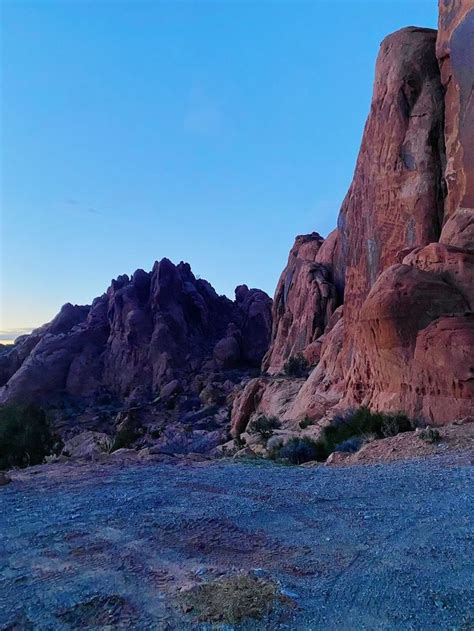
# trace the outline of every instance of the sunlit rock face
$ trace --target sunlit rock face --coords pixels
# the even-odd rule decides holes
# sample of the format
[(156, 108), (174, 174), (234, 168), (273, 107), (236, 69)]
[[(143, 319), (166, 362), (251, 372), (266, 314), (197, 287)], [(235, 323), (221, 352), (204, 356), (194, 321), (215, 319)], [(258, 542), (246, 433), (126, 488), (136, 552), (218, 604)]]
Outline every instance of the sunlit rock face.
[[(384, 271), (377, 279), (359, 313), (352, 342), (346, 343), (352, 354), (346, 379), (347, 389), (344, 401), (346, 405), (363, 404), (386, 410), (404, 410), (410, 414), (441, 424), (471, 414), (474, 406), (474, 339), (473, 335), (474, 207), (474, 102), (472, 98), (472, 87), (474, 83), (474, 8), (471, 1), (444, 1), (440, 2), (439, 29), (436, 42), (436, 52), (443, 91), (440, 106), (444, 108), (442, 131), (445, 149), (438, 138), (439, 163), (443, 168), (441, 183), (436, 189), (443, 192), (440, 236), (428, 244), (419, 243), (411, 252), (406, 243), (392, 264), (400, 263)], [(346, 314), (350, 304), (351, 294), (346, 294)], [(414, 204), (413, 212), (416, 217), (420, 204)], [(433, 218), (440, 217), (439, 207)]]
[[(263, 365), (271, 374), (279, 371), (285, 358), (296, 350), (308, 354), (311, 349), (314, 368), (304, 384), (298, 383), (293, 395), (275, 379), (249, 384), (243, 394), (234, 400), (233, 429), (245, 427), (246, 419), (272, 409), (264, 390), (287, 392), (282, 418), (323, 418), (337, 411), (361, 405), (384, 411), (401, 411), (440, 425), (472, 414), (474, 407), (474, 293), (474, 169), (474, 6), (470, 0), (440, 0), (439, 31), (409, 27), (388, 36), (381, 44), (376, 66), (373, 97), (352, 182), (341, 209), (336, 233), (324, 243), (313, 243), (314, 253), (299, 263), (298, 238), (279, 283), (275, 297), (272, 341)], [(316, 261), (325, 246), (327, 251), (324, 263), (333, 292), (312, 291), (305, 268)]]
[[(219, 407), (224, 399), (233, 405), (231, 425), (234, 436), (241, 433), (255, 414), (275, 415), (295, 428), (299, 419), (325, 419), (339, 410), (365, 405), (375, 410), (402, 411), (438, 425), (472, 414), (474, 406), (474, 96), (474, 7), (471, 0), (440, 0), (439, 30), (409, 27), (388, 36), (381, 44), (376, 66), (373, 96), (352, 183), (340, 210), (337, 229), (324, 239), (317, 232), (297, 237), (279, 281), (273, 302), (261, 291), (239, 286), (234, 302), (218, 295), (206, 281), (195, 279), (188, 264), (161, 260), (149, 274), (140, 269), (131, 277), (119, 276), (105, 294), (86, 307), (65, 306), (53, 322), (25, 337), (0, 355), (0, 401), (47, 401), (64, 396), (95, 401), (105, 393), (126, 401), (148, 401), (160, 392), (167, 406), (196, 424), (203, 423), (199, 406), (218, 411), (220, 422), (228, 423), (227, 410)], [(300, 353), (307, 361), (310, 375), (294, 378), (282, 375), (286, 360)], [(257, 375), (262, 360), (263, 375)]]
[(411, 27), (390, 35), (382, 42), (376, 65), (374, 88), (370, 113), (366, 123), (353, 180), (341, 209), (338, 221), (339, 231), (336, 276), (339, 284), (344, 287), (345, 319), (349, 325), (356, 321), (361, 307), (380, 273), (395, 262), (398, 252), (405, 248), (419, 247), (439, 239), (443, 218), (443, 188), (444, 142), (443, 129), (444, 101), (439, 69), (435, 53), (436, 31)]

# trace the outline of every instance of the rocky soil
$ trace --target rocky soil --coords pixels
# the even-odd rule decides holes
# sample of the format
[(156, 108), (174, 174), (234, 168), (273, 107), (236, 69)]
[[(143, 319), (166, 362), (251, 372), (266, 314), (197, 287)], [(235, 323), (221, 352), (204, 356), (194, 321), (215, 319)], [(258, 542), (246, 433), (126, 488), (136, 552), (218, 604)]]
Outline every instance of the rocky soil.
[(193, 609), (183, 608), (182, 589), (241, 573), (274, 582), (281, 597), (264, 619), (243, 622), (227, 629), (455, 629), (472, 629), (474, 622), (474, 525), (474, 476), (472, 451), (392, 464), (343, 467), (285, 467), (269, 463), (201, 462), (181, 461), (181, 465), (148, 462), (142, 465), (50, 465), (11, 474), (14, 481), (0, 490), (2, 533), (0, 548), (0, 630), (41, 629), (208, 629), (212, 626), (196, 620)]

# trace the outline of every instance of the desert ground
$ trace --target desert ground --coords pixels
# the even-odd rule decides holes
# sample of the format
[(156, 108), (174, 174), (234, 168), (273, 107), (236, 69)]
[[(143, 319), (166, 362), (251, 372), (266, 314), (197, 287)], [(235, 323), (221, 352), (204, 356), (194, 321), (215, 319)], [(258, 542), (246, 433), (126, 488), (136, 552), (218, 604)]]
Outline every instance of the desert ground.
[[(389, 463), (335, 467), (291, 467), (264, 461), (244, 462), (232, 461), (124, 464), (54, 464), (14, 473), (12, 482), (0, 491), (1, 536), (0, 551), (0, 627), (1, 631), (75, 629), (378, 629), (447, 629), (466, 630), (474, 628), (474, 513), (472, 452), (457, 452)], [(262, 611), (248, 610), (258, 618), (227, 620), (185, 599), (198, 585), (214, 587), (229, 577), (251, 577), (258, 589), (264, 584), (275, 589)]]

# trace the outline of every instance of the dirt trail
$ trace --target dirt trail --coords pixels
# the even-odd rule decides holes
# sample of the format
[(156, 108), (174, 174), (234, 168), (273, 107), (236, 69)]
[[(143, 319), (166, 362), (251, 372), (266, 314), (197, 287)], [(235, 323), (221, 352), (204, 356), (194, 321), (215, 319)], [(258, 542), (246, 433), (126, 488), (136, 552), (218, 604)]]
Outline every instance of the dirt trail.
[(448, 457), (370, 466), (302, 468), (227, 462), (185, 465), (149, 464), (124, 468), (117, 466), (47, 467), (19, 477), (0, 491), (0, 629), (208, 629), (176, 606), (177, 589), (241, 570), (274, 580), (295, 605), (277, 607), (268, 618), (232, 628), (305, 630), (316, 629), (474, 629), (474, 512), (473, 491), (474, 471), (467, 458)]

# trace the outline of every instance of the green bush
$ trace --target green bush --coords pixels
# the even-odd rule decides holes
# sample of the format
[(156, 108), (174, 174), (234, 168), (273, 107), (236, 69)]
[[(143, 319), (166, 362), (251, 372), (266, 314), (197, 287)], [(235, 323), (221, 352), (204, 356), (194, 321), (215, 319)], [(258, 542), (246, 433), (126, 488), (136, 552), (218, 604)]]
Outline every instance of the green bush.
[(290, 356), (284, 365), (284, 372), (287, 376), (296, 377), (303, 377), (307, 376), (309, 367), (308, 362), (304, 356), (300, 353), (292, 356)]
[(267, 417), (263, 415), (251, 421), (248, 429), (250, 433), (259, 434), (262, 439), (266, 440), (272, 436), (274, 430), (280, 428), (281, 425), (279, 420), (275, 417)]
[(407, 416), (401, 413), (397, 413), (395, 414), (388, 414), (382, 415), (383, 417), (382, 425), (381, 430), (383, 437), (389, 437), (397, 435), (397, 434), (413, 430), (414, 429), (414, 425)]
[(310, 417), (306, 417), (300, 421), (299, 422), (299, 426), (301, 429), (305, 429), (310, 426), (314, 425), (315, 421), (314, 420), (309, 418)]
[(287, 460), (292, 464), (298, 465), (310, 461), (322, 461), (326, 459), (327, 455), (323, 444), (319, 441), (315, 441), (307, 437), (300, 438), (298, 437), (293, 437), (286, 444), (276, 449), (273, 453), (273, 457), (277, 459), (283, 459)]
[(325, 446), (328, 455), (334, 451), (338, 445), (349, 439), (366, 435), (373, 435), (379, 438), (383, 438), (396, 435), (396, 434), (412, 430), (413, 426), (407, 416), (401, 413), (394, 414), (374, 413), (364, 407), (357, 409), (346, 414), (335, 417), (330, 424), (323, 429), (320, 439)]
[(0, 407), (0, 469), (6, 469), (12, 467), (24, 467), (42, 463), (45, 457), (52, 453), (58, 439), (53, 436), (46, 414), (42, 409), (34, 405), (20, 406), (18, 404)]
[[(325, 461), (329, 455), (335, 451), (355, 452), (365, 443), (379, 438), (383, 438), (414, 429), (413, 425), (406, 415), (400, 413), (396, 414), (373, 413), (363, 407), (335, 417), (330, 424), (323, 429), (320, 436), (317, 440), (313, 440), (308, 437), (296, 437), (291, 439), (284, 445), (280, 444), (268, 445), (269, 457), (273, 459), (285, 459), (294, 464), (301, 464), (310, 460)], [(301, 429), (305, 424), (306, 420), (300, 422)], [(428, 433), (426, 438), (419, 436), (425, 440), (430, 440)]]
[(336, 452), (353, 453), (357, 452), (361, 448), (365, 441), (362, 436), (355, 436), (348, 439), (336, 445), (335, 450)]

